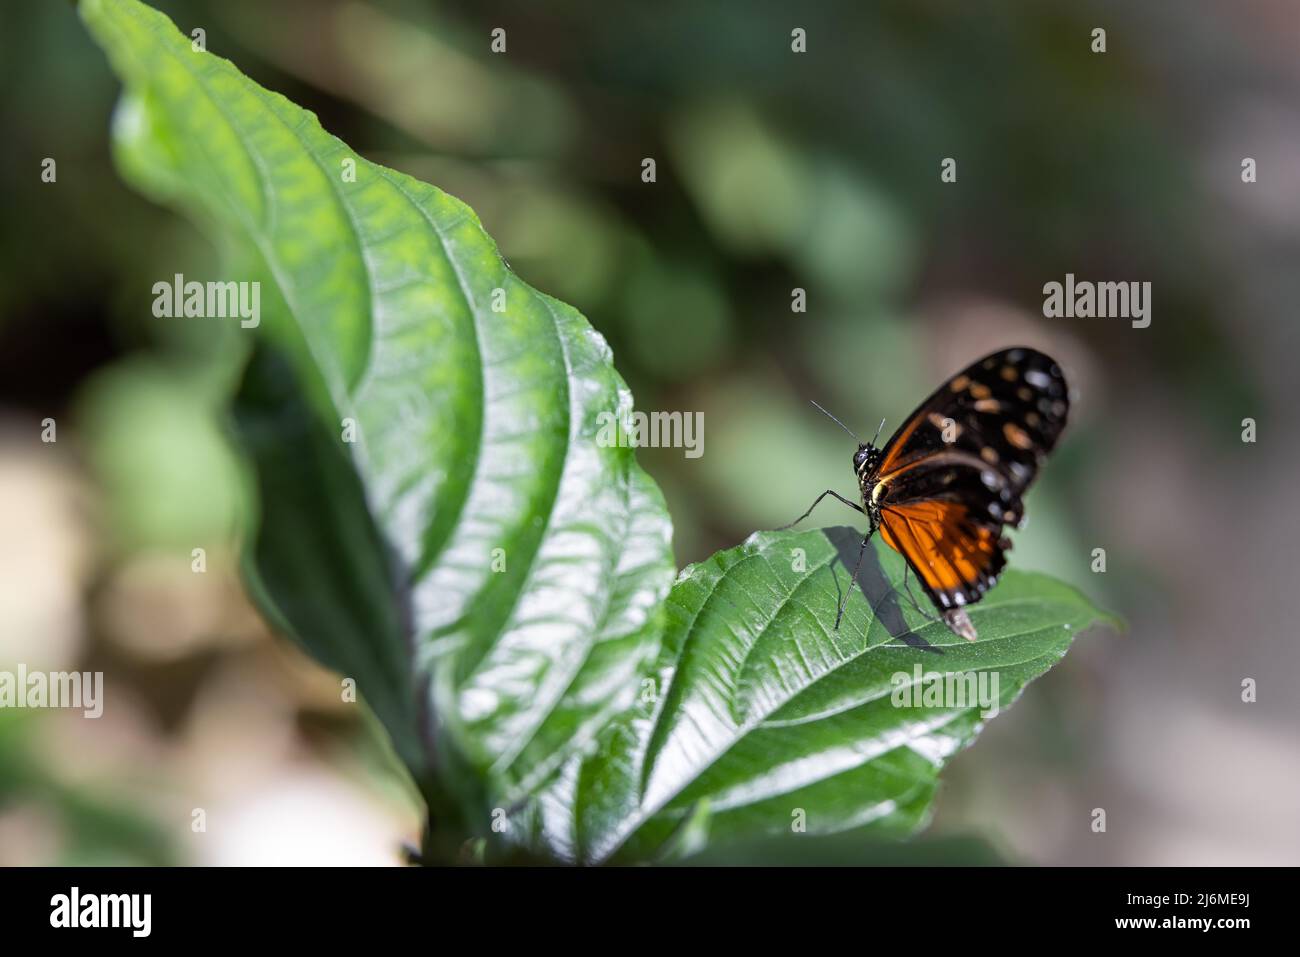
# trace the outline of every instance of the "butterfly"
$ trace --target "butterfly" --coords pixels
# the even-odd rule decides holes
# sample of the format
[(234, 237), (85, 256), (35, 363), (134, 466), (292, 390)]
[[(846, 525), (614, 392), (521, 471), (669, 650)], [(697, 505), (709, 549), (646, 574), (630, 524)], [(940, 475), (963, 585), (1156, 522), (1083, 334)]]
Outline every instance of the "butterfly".
[[(1043, 353), (1022, 346), (992, 353), (953, 376), (928, 397), (882, 446), (860, 442), (853, 458), (861, 505), (828, 488), (799, 519), (783, 528), (799, 524), (828, 494), (867, 516), (868, 525), (851, 582), (856, 580), (869, 539), (876, 532), (905, 559), (904, 589), (911, 572), (953, 633), (972, 641), (978, 636), (965, 608), (979, 601), (996, 584), (1012, 544), (1002, 533), (1007, 526), (1021, 527), (1024, 520), (1022, 497), (1065, 427), (1069, 406), (1067, 385), (1059, 364)], [(848, 593), (840, 601), (835, 624), (838, 630)], [(818, 405), (820, 410), (854, 435), (843, 423)]]

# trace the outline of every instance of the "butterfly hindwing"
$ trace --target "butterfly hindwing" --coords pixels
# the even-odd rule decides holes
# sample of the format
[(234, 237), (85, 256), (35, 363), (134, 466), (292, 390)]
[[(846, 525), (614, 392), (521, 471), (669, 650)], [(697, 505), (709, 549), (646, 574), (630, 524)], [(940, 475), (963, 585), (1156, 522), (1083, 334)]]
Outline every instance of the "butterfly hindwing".
[(1069, 398), (1062, 370), (1050, 357), (1029, 348), (1014, 348), (991, 354), (949, 379), (915, 411), (883, 448), (878, 465), (862, 478), (864, 499), (878, 507), (882, 534), (889, 545), (904, 555), (938, 608), (951, 609), (977, 601), (997, 580), (1010, 544), (1002, 535), (1003, 526), (1019, 524), (1023, 517), (1022, 498), (1044, 457), (1055, 445), (1065, 425)]
[(1009, 543), (998, 535), (998, 528), (972, 520), (965, 505), (957, 501), (929, 500), (903, 505), (882, 507), (880, 532), (887, 543), (907, 558), (936, 605), (945, 610), (974, 602), (993, 586), (1006, 561), (1005, 556)]

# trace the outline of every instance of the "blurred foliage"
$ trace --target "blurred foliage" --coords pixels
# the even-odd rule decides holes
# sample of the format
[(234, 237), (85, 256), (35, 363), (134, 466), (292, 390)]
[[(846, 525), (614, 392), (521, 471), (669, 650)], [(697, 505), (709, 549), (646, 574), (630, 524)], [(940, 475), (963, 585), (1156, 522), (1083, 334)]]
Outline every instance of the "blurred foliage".
[(43, 862), (51, 865), (72, 864), (84, 866), (129, 865), (165, 866), (180, 863), (163, 828), (128, 803), (128, 798), (111, 784), (101, 792), (67, 785), (49, 773), (36, 753), (25, 726), (36, 719), (35, 715), (0, 709), (0, 811), (10, 807), (32, 814), (39, 824), (53, 824), (60, 834), (56, 859)]

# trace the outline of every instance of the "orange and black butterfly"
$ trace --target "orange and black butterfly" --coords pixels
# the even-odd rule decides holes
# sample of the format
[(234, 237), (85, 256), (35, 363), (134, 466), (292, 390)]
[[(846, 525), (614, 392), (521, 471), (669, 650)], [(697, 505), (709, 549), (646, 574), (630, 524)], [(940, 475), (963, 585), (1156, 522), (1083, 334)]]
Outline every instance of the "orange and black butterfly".
[[(1067, 386), (1059, 364), (1039, 351), (1021, 347), (995, 352), (952, 377), (927, 398), (880, 449), (872, 443), (860, 443), (852, 459), (860, 490), (861, 505), (827, 489), (793, 525), (806, 518), (827, 494), (867, 515), (869, 526), (859, 554), (859, 566), (870, 536), (879, 530), (887, 544), (901, 554), (952, 632), (973, 641), (978, 636), (964, 608), (980, 600), (996, 582), (1012, 543), (1001, 534), (1007, 525), (1019, 527), (1024, 518), (1022, 496), (1065, 427), (1069, 405)], [(841, 600), (836, 627), (844, 610)]]

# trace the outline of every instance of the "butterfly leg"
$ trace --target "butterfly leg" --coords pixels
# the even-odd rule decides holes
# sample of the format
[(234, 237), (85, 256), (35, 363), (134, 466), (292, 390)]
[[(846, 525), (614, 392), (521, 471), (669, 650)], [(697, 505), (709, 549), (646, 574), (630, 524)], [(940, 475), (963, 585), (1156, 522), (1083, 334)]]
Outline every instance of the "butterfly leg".
[(910, 590), (909, 576), (910, 570), (910, 564), (904, 561), (904, 577), (903, 588), (906, 596), (914, 609), (929, 621), (937, 622), (941, 620), (938, 616), (928, 613), (917, 601)]
[(852, 508), (861, 513), (864, 512), (863, 508), (859, 505), (842, 496), (833, 490), (828, 489), (821, 493), (805, 513), (792, 522), (774, 529), (778, 531), (788, 529), (798, 524), (810, 515), (826, 496), (830, 495), (837, 499), (844, 504)]
[(838, 607), (834, 630), (838, 631), (848, 599), (858, 578), (866, 548), (872, 535), (875, 531), (874, 522), (863, 539), (860, 547), (859, 554), (852, 573), (849, 585), (840, 600)]

